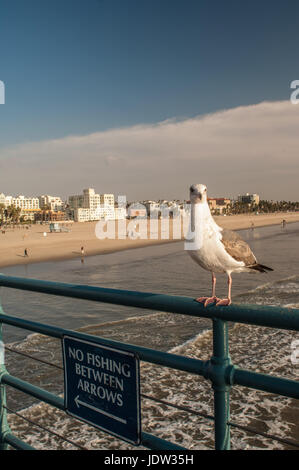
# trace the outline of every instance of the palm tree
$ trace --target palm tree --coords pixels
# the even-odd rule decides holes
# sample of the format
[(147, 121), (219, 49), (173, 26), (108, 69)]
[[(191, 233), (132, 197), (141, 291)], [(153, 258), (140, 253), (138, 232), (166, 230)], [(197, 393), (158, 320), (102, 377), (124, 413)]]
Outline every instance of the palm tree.
[(0, 204), (0, 214), (1, 226), (4, 221), (5, 207), (5, 205), (4, 204)]
[(20, 217), (21, 209), (20, 207), (14, 207), (13, 205), (9, 205), (4, 211), (5, 217), (9, 222), (14, 224), (17, 223), (18, 223)]

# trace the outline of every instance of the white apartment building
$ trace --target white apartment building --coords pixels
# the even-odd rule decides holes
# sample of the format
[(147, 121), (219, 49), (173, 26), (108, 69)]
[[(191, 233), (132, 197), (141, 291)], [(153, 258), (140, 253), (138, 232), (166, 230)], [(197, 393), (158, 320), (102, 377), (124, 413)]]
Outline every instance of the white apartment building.
[(6, 196), (5, 201), (6, 201), (5, 203), (6, 207), (13, 205), (13, 197), (11, 196)]
[(12, 199), (12, 205), (16, 208), (20, 208), (23, 210), (32, 210), (39, 209), (39, 200), (36, 196), (36, 198), (28, 198), (22, 195), (20, 195)]
[(43, 195), (38, 197), (39, 200), (40, 208), (43, 209), (47, 207), (52, 211), (60, 211), (64, 209), (64, 204), (61, 198), (57, 196)]
[(115, 218), (115, 214), (114, 207), (112, 206), (102, 206), (95, 209), (81, 208), (74, 209), (74, 220), (77, 222), (97, 221), (100, 220), (114, 220)]
[(96, 194), (93, 188), (83, 189), (83, 194), (77, 195), (69, 196), (69, 204), (71, 209), (83, 208), (90, 209), (96, 209), (101, 205), (114, 206), (114, 194)]
[(117, 207), (115, 208), (114, 209), (114, 220), (122, 220), (126, 218), (126, 212), (127, 214), (126, 208), (121, 207)]
[(121, 211), (117, 211), (117, 215), (114, 207), (114, 194), (96, 194), (93, 188), (83, 189), (83, 194), (79, 195), (74, 195), (69, 197), (69, 205), (71, 210), (72, 208), (74, 215), (74, 220), (81, 222), (96, 220), (113, 220), (117, 217), (120, 218), (122, 213)]
[(96, 210), (100, 205), (100, 195), (95, 193), (95, 191), (93, 188), (89, 188), (84, 190), (83, 191), (83, 207), (86, 208), (93, 210)]
[(0, 195), (0, 204), (3, 204), (6, 208), (11, 205), (12, 205), (13, 201), (13, 197), (11, 196), (5, 196), (4, 192), (3, 194), (2, 192)]
[(40, 211), (39, 206), (39, 198), (33, 198), (25, 197), (24, 195), (20, 195), (16, 197), (10, 196), (5, 196), (2, 192), (0, 195), (0, 204), (4, 204), (5, 208), (12, 206), (16, 208), (21, 208), (20, 216), (23, 216), (27, 220), (34, 220), (35, 213)]
[(90, 188), (89, 189), (85, 189), (83, 190), (83, 194), (79, 195), (77, 195), (69, 196), (69, 205), (71, 209), (85, 208), (86, 209), (95, 209), (100, 203), (100, 196), (95, 194), (95, 193), (94, 189)]
[(115, 201), (114, 199), (114, 195), (112, 194), (104, 194), (100, 195), (100, 203), (101, 205), (110, 206), (114, 206)]
[(68, 200), (69, 206), (71, 209), (75, 209), (82, 208), (83, 206), (83, 195), (72, 195), (74, 196), (69, 196)]
[(35, 213), (40, 211), (39, 204), (39, 200), (36, 196), (36, 198), (31, 198), (21, 195), (17, 196), (12, 198), (12, 204), (15, 208), (19, 208), (21, 209), (20, 216), (23, 216), (25, 220), (29, 220), (33, 221), (35, 217)]
[(260, 198), (258, 194), (251, 194), (247, 193), (244, 195), (239, 195), (238, 197), (238, 201), (242, 203), (250, 204), (254, 204), (258, 205), (260, 200)]
[(178, 217), (179, 215), (183, 215), (183, 208), (184, 210), (183, 203), (176, 201), (170, 201), (164, 200), (162, 201), (145, 201), (142, 203), (146, 209), (147, 215), (149, 217), (156, 218), (160, 217), (162, 218), (166, 218), (170, 217), (170, 215), (174, 217)]

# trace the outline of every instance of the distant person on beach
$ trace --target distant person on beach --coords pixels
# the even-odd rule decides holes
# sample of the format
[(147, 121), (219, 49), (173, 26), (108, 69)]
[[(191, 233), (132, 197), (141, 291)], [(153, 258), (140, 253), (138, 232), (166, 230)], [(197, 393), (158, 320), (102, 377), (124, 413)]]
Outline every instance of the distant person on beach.
[(24, 250), (24, 257), (28, 257), (28, 251), (26, 247)]
[(286, 221), (284, 218), (282, 221), (282, 227), (284, 228), (286, 225)]
[(84, 248), (85, 247), (81, 246), (81, 263), (84, 263), (84, 257), (85, 253)]
[(251, 229), (254, 230), (254, 222), (252, 222), (251, 225)]

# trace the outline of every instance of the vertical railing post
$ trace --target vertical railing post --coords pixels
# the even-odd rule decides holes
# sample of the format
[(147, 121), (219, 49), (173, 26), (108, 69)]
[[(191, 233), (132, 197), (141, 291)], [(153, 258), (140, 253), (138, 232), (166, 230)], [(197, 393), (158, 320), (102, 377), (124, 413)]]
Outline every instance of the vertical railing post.
[[(6, 389), (4, 385), (1, 380), (3, 374), (6, 373), (5, 363), (4, 344), (2, 340), (2, 322), (0, 322), (0, 450), (7, 450), (8, 446), (4, 441), (4, 435), (10, 431), (7, 421), (6, 400)], [(1, 305), (0, 306), (0, 312), (2, 312)]]
[(230, 429), (228, 422), (230, 417), (229, 400), (229, 393), (230, 387), (226, 382), (226, 373), (227, 367), (231, 364), (230, 360), (228, 342), (228, 329), (227, 322), (219, 319), (213, 319), (213, 356), (211, 359), (211, 366), (212, 372), (211, 377), (214, 394), (214, 407), (215, 429), (215, 450), (230, 450)]

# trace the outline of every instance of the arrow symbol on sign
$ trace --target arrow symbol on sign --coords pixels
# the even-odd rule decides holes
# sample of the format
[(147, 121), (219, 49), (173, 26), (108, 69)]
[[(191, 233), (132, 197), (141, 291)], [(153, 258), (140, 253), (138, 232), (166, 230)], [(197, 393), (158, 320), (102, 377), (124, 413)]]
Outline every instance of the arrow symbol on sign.
[(106, 416), (111, 418), (124, 424), (127, 424), (127, 420), (114, 415), (98, 408), (81, 400), (80, 399), (78, 394), (74, 400), (77, 407), (80, 408), (80, 405), (90, 409)]

